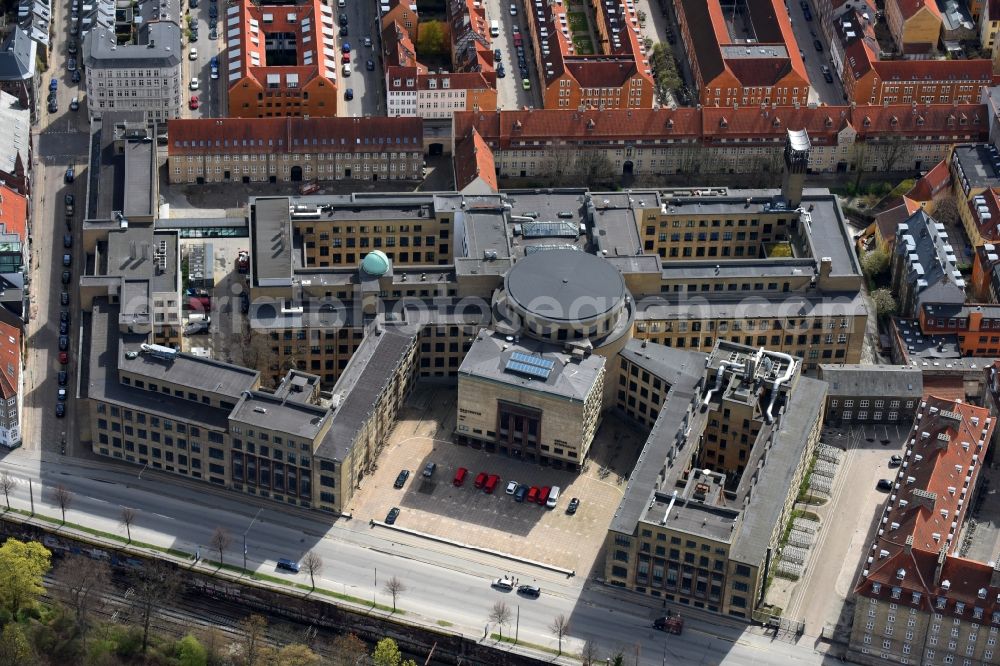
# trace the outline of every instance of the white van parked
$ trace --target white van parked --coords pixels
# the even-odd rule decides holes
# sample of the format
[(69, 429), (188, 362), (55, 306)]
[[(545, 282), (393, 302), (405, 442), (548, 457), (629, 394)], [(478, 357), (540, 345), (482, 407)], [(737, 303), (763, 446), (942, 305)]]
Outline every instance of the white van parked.
[(495, 20), (492, 20), (490, 26), (490, 33), (492, 37), (498, 37), (500, 33), (499, 21)]
[(546, 502), (546, 507), (549, 509), (555, 508), (559, 498), (560, 492), (560, 486), (552, 486), (550, 490), (548, 498)]

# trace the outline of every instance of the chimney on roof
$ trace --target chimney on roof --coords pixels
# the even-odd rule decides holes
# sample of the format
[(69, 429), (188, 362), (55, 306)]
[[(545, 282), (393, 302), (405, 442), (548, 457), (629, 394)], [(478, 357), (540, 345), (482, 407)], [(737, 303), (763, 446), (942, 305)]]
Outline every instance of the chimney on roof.
[(914, 540), (913, 534), (908, 535), (905, 541), (905, 550), (907, 555), (912, 555), (912, 548)]
[(933, 581), (934, 588), (940, 585), (944, 565), (947, 558), (947, 546), (942, 546), (939, 552), (934, 572)]

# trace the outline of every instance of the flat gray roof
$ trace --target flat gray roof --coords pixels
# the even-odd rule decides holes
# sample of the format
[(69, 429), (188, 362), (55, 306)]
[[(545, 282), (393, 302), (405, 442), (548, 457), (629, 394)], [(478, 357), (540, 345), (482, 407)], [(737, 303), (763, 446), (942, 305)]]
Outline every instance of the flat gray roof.
[[(115, 210), (124, 214), (126, 202), (126, 183), (131, 183), (134, 175), (127, 175), (126, 156), (115, 149), (116, 133), (116, 125), (123, 123), (145, 124), (143, 112), (107, 112), (102, 115), (101, 123), (92, 123), (93, 129), (91, 136), (90, 163), (87, 174), (88, 180), (88, 197), (85, 220), (111, 221)], [(152, 183), (138, 183), (141, 190), (139, 196), (151, 196)], [(148, 162), (143, 171), (147, 176), (157, 177), (155, 170), (150, 174)]]
[(701, 293), (682, 298), (663, 296), (650, 296), (638, 300), (636, 319), (641, 320), (686, 320), (773, 317), (800, 318), (805, 316), (826, 317), (866, 315), (867, 311), (864, 299), (859, 293), (840, 294), (796, 293), (784, 293), (750, 292), (746, 293), (736, 292), (729, 296), (723, 294)]
[[(604, 357), (595, 354), (582, 358), (574, 358), (561, 352), (563, 346), (544, 344), (536, 340), (523, 337), (517, 343), (507, 341), (504, 336), (483, 328), (478, 334), (458, 371), (459, 377), (465, 376), (481, 380), (504, 384), (577, 402), (583, 402), (591, 391), (605, 363)], [(515, 351), (543, 358), (554, 364), (547, 378), (527, 376), (505, 370)]]
[(329, 416), (329, 411), (322, 407), (260, 391), (252, 391), (243, 395), (229, 416), (230, 420), (256, 427), (279, 431), (311, 442), (319, 435)]
[[(609, 526), (609, 530), (631, 535), (656, 494), (660, 473), (678, 441), (678, 433), (698, 396), (708, 354), (668, 347), (652, 343), (642, 347), (640, 341), (633, 340), (628, 342), (622, 355), (659, 376), (670, 385), (670, 389), (643, 447), (635, 466), (631, 473), (622, 498)], [(663, 485), (672, 489), (681, 470), (687, 469), (683, 462), (675, 461), (667, 473), (674, 481)], [(695, 409), (693, 421), (704, 420)], [(657, 372), (666, 370), (663, 377)], [(690, 447), (692, 453), (696, 447)]]
[(971, 188), (983, 188), (1000, 186), (1000, 151), (991, 144), (962, 144), (954, 147), (952, 160), (957, 166), (957, 170)]
[(155, 191), (156, 179), (158, 179), (155, 144), (151, 141), (128, 141), (125, 145), (124, 163), (125, 175), (125, 186), (123, 211), (126, 218), (141, 217), (152, 217), (156, 212)]
[(911, 365), (874, 365), (852, 364), (847, 365), (821, 364), (819, 368), (819, 378), (827, 382), (829, 386), (828, 395), (832, 397), (839, 396), (907, 396), (918, 398), (922, 397), (923, 385), (921, 370)]
[(99, 268), (103, 275), (134, 279), (148, 279), (153, 292), (174, 292), (178, 290), (177, 268), (178, 264), (177, 251), (177, 238), (174, 232), (154, 232), (151, 226), (130, 226), (126, 229), (116, 229), (109, 232), (102, 264)]
[(642, 246), (638, 231), (638, 222), (633, 208), (618, 208), (603, 204), (603, 200), (599, 201), (600, 195), (594, 195), (593, 228), (592, 234), (597, 252), (609, 258), (633, 256), (642, 252)]
[(331, 425), (315, 455), (332, 460), (345, 460), (360, 428), (371, 413), (376, 402), (393, 378), (401, 361), (416, 339), (416, 334), (407, 328), (395, 326), (384, 326), (381, 334), (369, 331), (354, 354), (332, 390), (335, 404), (339, 398), (340, 403), (333, 408)]
[(697, 279), (718, 279), (722, 281), (743, 278), (809, 278), (817, 274), (816, 261), (810, 257), (799, 259), (750, 259), (714, 261), (684, 262), (664, 262), (661, 271), (663, 281)]
[(118, 329), (119, 307), (103, 299), (95, 299), (93, 310), (82, 314), (82, 356), (80, 364), (80, 388), (82, 397), (108, 402), (158, 415), (167, 419), (179, 419), (200, 424), (216, 430), (223, 431), (227, 430), (229, 410), (216, 407), (158, 392), (137, 388), (120, 383), (118, 375), (119, 360), (124, 360), (124, 348), (136, 348), (146, 340), (146, 336), (134, 335), (120, 335)]
[[(172, 360), (168, 361), (141, 352), (140, 345), (146, 342), (146, 336), (131, 336), (121, 335), (121, 344), (122, 352), (115, 365), (128, 373), (145, 377), (151, 381), (165, 381), (203, 393), (214, 393), (231, 398), (235, 404), (244, 391), (250, 390), (256, 383), (259, 373), (254, 370), (212, 359), (179, 352)], [(136, 352), (136, 358), (128, 358), (127, 352)], [(192, 401), (185, 400), (184, 404), (193, 404)], [(111, 335), (119, 335), (116, 331), (111, 331)]]
[(290, 280), (292, 273), (292, 247), (289, 197), (259, 197), (252, 200), (251, 211), (255, 223), (251, 225), (251, 259), (253, 267), (253, 278), (258, 286), (263, 286), (262, 280)]
[[(763, 560), (784, 505), (784, 499), (788, 495), (795, 471), (803, 457), (808, 441), (809, 433), (824, 403), (827, 389), (825, 382), (800, 375), (787, 398), (788, 402), (784, 412), (774, 425), (772, 445), (763, 454), (764, 462), (754, 479), (750, 465), (740, 481), (737, 493), (739, 498), (750, 496), (743, 511), (742, 520), (730, 550), (730, 559), (757, 565)], [(763, 448), (764, 442), (759, 436), (754, 449)], [(758, 453), (752, 450), (751, 457)]]
[(506, 293), (523, 308), (551, 320), (572, 321), (605, 313), (621, 305), (627, 293), (622, 275), (614, 266), (599, 258), (584, 252), (567, 250), (556, 250), (531, 254), (518, 261), (508, 273), (505, 280)]
[(114, 30), (97, 24), (92, 27), (83, 40), (82, 59), (87, 68), (158, 68), (179, 67), (181, 58), (181, 31), (177, 24), (169, 21), (158, 21), (141, 26), (136, 44), (118, 45)]

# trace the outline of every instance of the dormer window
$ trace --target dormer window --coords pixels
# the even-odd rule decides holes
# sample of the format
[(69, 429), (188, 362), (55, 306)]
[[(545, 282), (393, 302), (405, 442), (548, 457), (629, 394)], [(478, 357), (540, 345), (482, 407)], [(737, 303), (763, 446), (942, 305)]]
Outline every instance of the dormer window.
[(895, 115), (890, 118), (890, 125), (895, 128), (898, 124), (898, 119)]
[(728, 123), (727, 119), (724, 117), (720, 119), (719, 124), (720, 128), (726, 128), (728, 127)]
[(867, 128), (871, 126), (871, 121), (870, 117), (866, 116), (863, 121), (863, 126)]
[(912, 603), (917, 604), (919, 604), (922, 597), (922, 594), (919, 592), (913, 592), (912, 595)]

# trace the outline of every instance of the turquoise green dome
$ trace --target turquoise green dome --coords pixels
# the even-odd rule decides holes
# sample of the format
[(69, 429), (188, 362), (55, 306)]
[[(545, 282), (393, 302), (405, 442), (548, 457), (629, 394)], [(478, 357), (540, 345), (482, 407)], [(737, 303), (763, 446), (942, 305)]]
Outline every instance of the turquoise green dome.
[(361, 269), (367, 274), (374, 277), (379, 277), (385, 274), (390, 269), (390, 261), (384, 252), (376, 250), (367, 254), (362, 261), (361, 265)]

